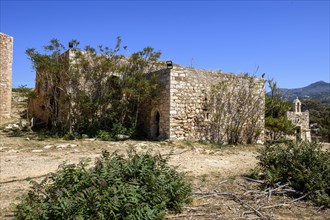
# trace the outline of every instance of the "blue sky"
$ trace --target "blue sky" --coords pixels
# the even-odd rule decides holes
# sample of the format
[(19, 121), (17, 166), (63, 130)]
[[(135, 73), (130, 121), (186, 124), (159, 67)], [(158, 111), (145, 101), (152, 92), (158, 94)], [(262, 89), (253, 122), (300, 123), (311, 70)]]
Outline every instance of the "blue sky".
[(114, 47), (117, 35), (123, 38), (123, 45), (127, 45), (130, 52), (134, 52), (146, 46), (150, 46), (161, 51), (163, 60), (171, 60), (175, 63), (205, 69), (236, 73), (245, 72), (254, 73), (258, 67), (257, 76), (266, 73), (266, 78), (275, 78), (281, 88), (293, 88), (302, 87), (319, 80), (330, 82), (329, 63), (329, 1), (70, 1), (30, 1), (0, 0), (0, 31), (14, 37), (13, 87), (26, 84), (30, 87), (34, 87), (35, 73), (25, 53), (25, 49), (33, 47), (42, 52), (42, 46), (47, 44), (51, 38), (57, 38), (64, 44), (73, 39), (79, 40), (82, 46), (89, 45), (96, 47), (101, 44)]

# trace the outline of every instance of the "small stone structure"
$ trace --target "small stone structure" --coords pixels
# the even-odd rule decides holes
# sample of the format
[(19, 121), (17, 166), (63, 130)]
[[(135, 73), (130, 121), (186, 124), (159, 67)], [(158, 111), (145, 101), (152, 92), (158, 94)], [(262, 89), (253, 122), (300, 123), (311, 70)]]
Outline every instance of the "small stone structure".
[(291, 111), (287, 112), (287, 117), (297, 128), (295, 132), (296, 138), (298, 140), (311, 141), (311, 136), (309, 124), (309, 113), (308, 111), (302, 112), (301, 109), (301, 103), (297, 96), (297, 98), (293, 101), (293, 111)]
[(0, 118), (6, 118), (10, 117), (11, 113), (11, 107), (12, 87), (12, 74), (13, 52), (13, 37), (7, 35), (3, 33), (0, 33)]

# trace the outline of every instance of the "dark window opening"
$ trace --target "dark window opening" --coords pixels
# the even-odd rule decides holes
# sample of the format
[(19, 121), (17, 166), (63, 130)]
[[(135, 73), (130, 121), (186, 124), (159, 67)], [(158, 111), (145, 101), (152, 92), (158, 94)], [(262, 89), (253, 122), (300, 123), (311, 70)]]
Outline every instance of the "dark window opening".
[(156, 116), (155, 120), (156, 118), (156, 136), (157, 138), (160, 134), (159, 127), (160, 119), (160, 115), (158, 111), (157, 110)]
[(300, 127), (296, 129), (296, 139), (299, 140), (301, 139), (301, 128)]

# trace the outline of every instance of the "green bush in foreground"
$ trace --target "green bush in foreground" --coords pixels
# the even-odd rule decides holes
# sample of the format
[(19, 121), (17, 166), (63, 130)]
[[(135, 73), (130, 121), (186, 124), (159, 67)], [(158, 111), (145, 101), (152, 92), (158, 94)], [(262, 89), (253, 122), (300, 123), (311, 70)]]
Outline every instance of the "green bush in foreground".
[(314, 201), (325, 206), (330, 207), (330, 150), (324, 151), (319, 143), (299, 142), (290, 142), (285, 145), (278, 144), (266, 146), (258, 157), (259, 160), (258, 167), (264, 175), (265, 180), (271, 183), (277, 183), (279, 182), (283, 184), (287, 183), (296, 190), (309, 194)]
[(191, 189), (190, 184), (186, 184), (183, 179), (183, 174), (177, 172), (175, 167), (171, 167), (167, 165), (167, 158), (163, 158), (159, 155), (152, 155), (149, 153), (142, 153), (138, 154), (132, 151), (128, 151), (128, 158), (115, 153), (110, 155), (107, 151), (103, 152), (101, 157), (96, 162), (94, 167), (87, 169), (88, 163), (83, 161), (76, 165), (62, 165), (56, 173), (46, 178), (39, 184), (34, 182), (33, 186), (29, 193), (25, 196), (17, 206), (15, 214), (16, 219), (163, 219), (166, 211), (180, 212), (184, 204), (190, 201)]

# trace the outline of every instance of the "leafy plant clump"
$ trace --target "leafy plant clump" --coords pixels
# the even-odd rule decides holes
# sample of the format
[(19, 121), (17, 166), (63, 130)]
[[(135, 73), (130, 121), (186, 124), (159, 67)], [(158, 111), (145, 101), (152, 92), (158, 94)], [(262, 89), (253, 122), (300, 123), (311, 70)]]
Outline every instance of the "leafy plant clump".
[(107, 151), (103, 151), (102, 156), (97, 159), (94, 167), (88, 169), (88, 161), (82, 161), (76, 165), (69, 165), (63, 164), (56, 173), (44, 179), (40, 184), (33, 182), (33, 186), (29, 193), (23, 197), (17, 208), (15, 215), (16, 219), (163, 219), (166, 211), (180, 212), (184, 204), (189, 202), (191, 193), (191, 185), (184, 182), (184, 175), (177, 172), (175, 167), (167, 166), (168, 158), (164, 158), (160, 155), (153, 155), (149, 153), (136, 153), (130, 149), (127, 158), (116, 153), (110, 155)]
[(103, 141), (108, 141), (112, 140), (111, 134), (109, 132), (101, 130), (101, 131), (98, 132), (96, 136), (98, 138)]
[(73, 134), (69, 132), (67, 133), (63, 136), (64, 141), (65, 140), (74, 140), (75, 138), (74, 134)]
[(280, 182), (282, 184), (288, 183), (293, 188), (301, 192), (308, 194), (310, 198), (316, 202), (330, 208), (330, 151), (328, 150), (324, 151), (319, 143), (301, 142), (289, 142), (285, 145), (281, 144), (269, 145), (264, 148), (258, 157), (259, 161), (258, 166), (266, 181), (272, 184)]

